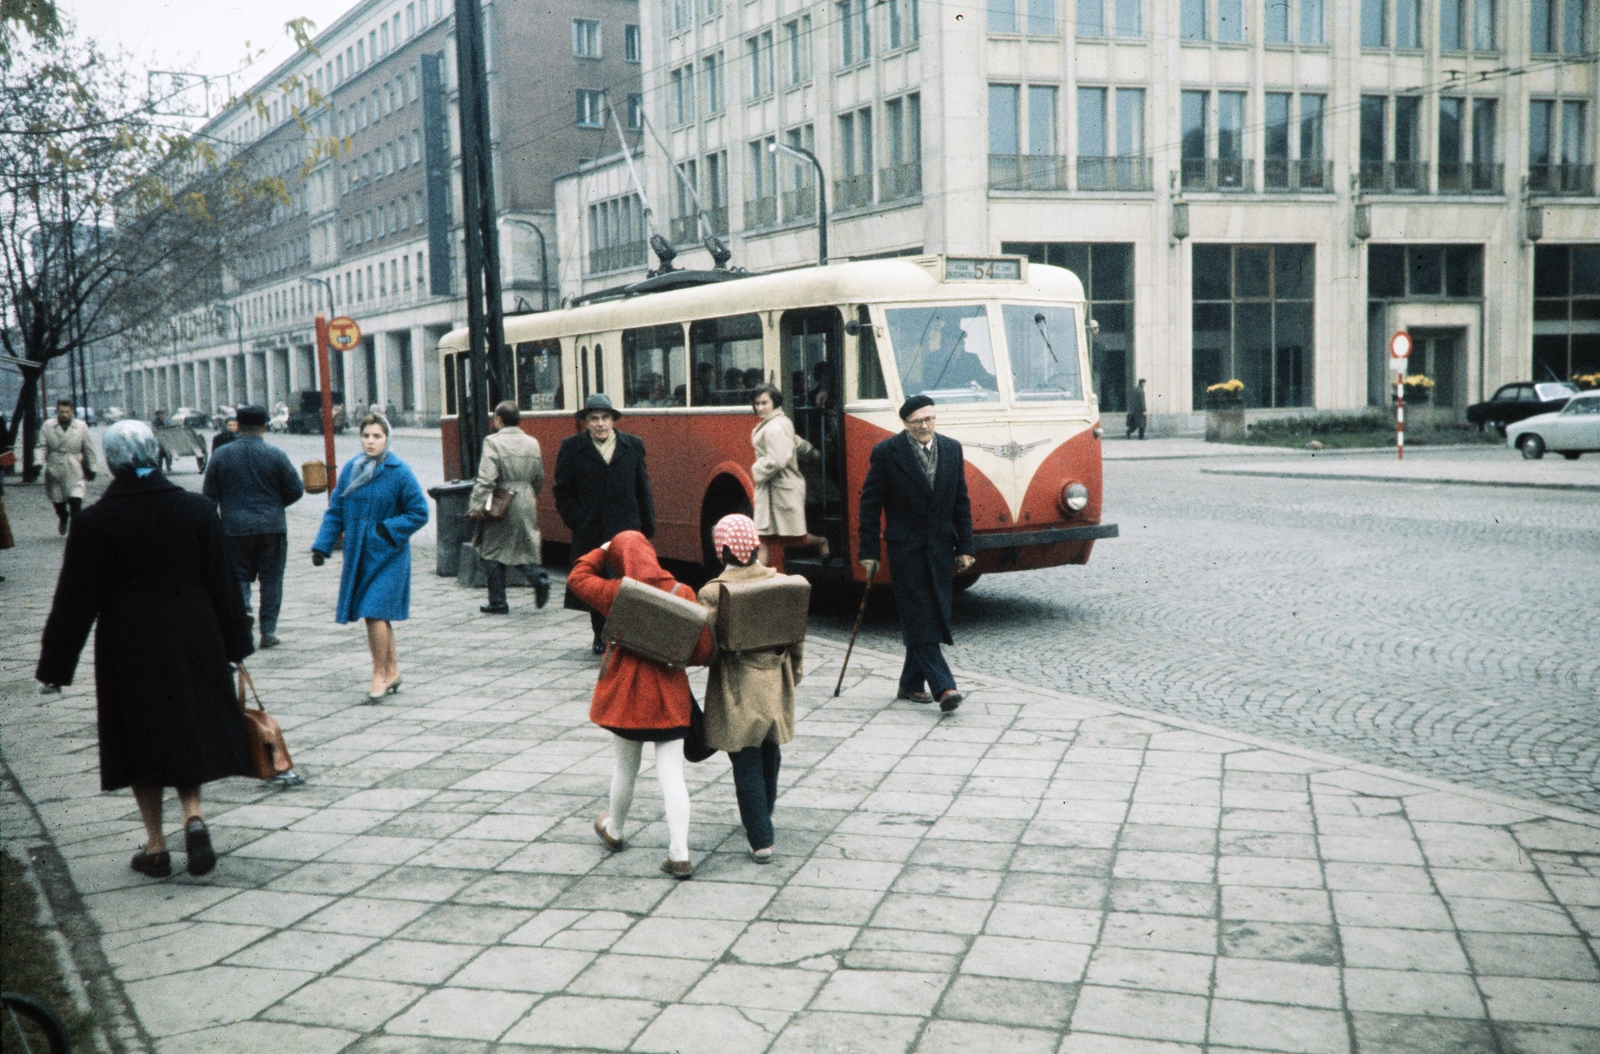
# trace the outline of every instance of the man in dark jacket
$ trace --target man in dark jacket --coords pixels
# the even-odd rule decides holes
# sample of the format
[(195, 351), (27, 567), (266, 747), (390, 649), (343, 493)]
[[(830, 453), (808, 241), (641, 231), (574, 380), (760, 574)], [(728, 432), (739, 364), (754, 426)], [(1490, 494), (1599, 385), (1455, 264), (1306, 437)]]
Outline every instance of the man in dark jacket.
[(874, 446), (860, 496), (859, 561), (870, 580), (878, 571), (880, 520), (887, 518), (883, 536), (887, 546), (894, 595), (907, 651), (897, 697), (925, 704), (937, 699), (943, 712), (954, 711), (963, 700), (939, 645), (953, 643), (950, 627), (954, 575), (969, 570), (975, 561), (970, 502), (964, 476), (964, 459), (960, 443), (935, 433), (934, 401), (923, 394), (906, 399), (899, 412), (907, 430)]
[(1136, 429), (1142, 441), (1145, 437), (1147, 408), (1144, 387), (1146, 382), (1142, 378), (1137, 381), (1137, 386), (1129, 395), (1128, 406), (1126, 418), (1126, 438), (1131, 438)]
[(264, 407), (246, 405), (237, 409), (238, 435), (215, 452), (204, 476), (203, 493), (219, 505), (229, 563), (240, 587), (247, 614), (251, 607), (251, 583), (260, 576), (260, 639), (263, 649), (279, 644), (275, 631), (281, 606), (287, 549), (285, 507), (299, 500), (305, 491), (298, 474), (285, 454), (262, 439), (268, 420)]
[(217, 433), (213, 438), (211, 444), (211, 452), (213, 456), (223, 446), (231, 442), (236, 438), (239, 431), (239, 424), (236, 411), (229, 411), (225, 419), (224, 430)]
[[(620, 415), (607, 395), (591, 394), (577, 416), (586, 430), (562, 440), (555, 465), (553, 494), (559, 515), (572, 533), (571, 559), (575, 560), (602, 545), (622, 531), (635, 530), (652, 539), (656, 521), (642, 439), (615, 429)], [(567, 591), (563, 607), (589, 611), (594, 634), (593, 653), (604, 654), (604, 617)]]

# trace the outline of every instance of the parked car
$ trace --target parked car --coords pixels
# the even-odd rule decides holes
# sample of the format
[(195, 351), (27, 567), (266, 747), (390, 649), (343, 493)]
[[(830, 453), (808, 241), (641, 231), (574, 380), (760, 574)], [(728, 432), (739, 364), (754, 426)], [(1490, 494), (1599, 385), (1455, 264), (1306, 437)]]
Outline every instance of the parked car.
[(1535, 415), (1558, 411), (1564, 407), (1569, 399), (1580, 390), (1576, 384), (1569, 382), (1518, 382), (1501, 386), (1490, 400), (1467, 407), (1466, 413), (1469, 423), (1476, 424), (1480, 430), (1490, 427), (1502, 435), (1506, 435), (1506, 426)]
[(123, 408), (116, 406), (106, 407), (101, 419), (105, 424), (109, 425), (125, 419), (129, 413)]
[(1540, 459), (1547, 449), (1560, 453), (1569, 460), (1576, 460), (1584, 453), (1600, 452), (1600, 389), (1574, 394), (1560, 411), (1536, 415), (1511, 425), (1506, 428), (1507, 445), (1520, 450), (1526, 459)]
[(212, 423), (210, 415), (191, 407), (180, 407), (169, 416), (167, 423), (170, 425), (191, 428), (210, 428)]
[[(322, 435), (321, 408), (321, 396), (319, 391), (307, 390), (298, 393), (298, 408), (288, 413), (287, 430), (292, 433)], [(331, 393), (334, 410), (333, 424), (335, 433), (342, 433), (347, 427), (347, 416), (343, 406), (343, 397), (341, 392), (335, 390)]]

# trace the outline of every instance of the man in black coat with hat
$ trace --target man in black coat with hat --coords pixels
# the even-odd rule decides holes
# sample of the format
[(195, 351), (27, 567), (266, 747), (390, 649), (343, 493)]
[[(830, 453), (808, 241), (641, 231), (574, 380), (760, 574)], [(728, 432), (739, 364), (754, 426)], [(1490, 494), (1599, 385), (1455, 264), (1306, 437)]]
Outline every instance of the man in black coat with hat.
[[(650, 539), (654, 534), (655, 516), (642, 439), (614, 427), (621, 415), (607, 395), (599, 393), (591, 395), (576, 415), (584, 430), (561, 441), (554, 472), (553, 495), (559, 515), (572, 533), (571, 556), (574, 560), (605, 544), (621, 531), (638, 530)], [(589, 611), (594, 634), (593, 653), (604, 654), (604, 617), (568, 591), (563, 602), (566, 609)]]
[(953, 643), (950, 627), (954, 575), (971, 569), (975, 559), (970, 502), (964, 476), (964, 459), (960, 443), (935, 433), (935, 402), (923, 394), (906, 399), (899, 412), (907, 430), (874, 446), (860, 498), (859, 561), (870, 581), (878, 569), (880, 520), (887, 518), (883, 536), (887, 546), (894, 595), (907, 651), (897, 697), (920, 703), (939, 702), (942, 712), (954, 711), (963, 700), (939, 645)]

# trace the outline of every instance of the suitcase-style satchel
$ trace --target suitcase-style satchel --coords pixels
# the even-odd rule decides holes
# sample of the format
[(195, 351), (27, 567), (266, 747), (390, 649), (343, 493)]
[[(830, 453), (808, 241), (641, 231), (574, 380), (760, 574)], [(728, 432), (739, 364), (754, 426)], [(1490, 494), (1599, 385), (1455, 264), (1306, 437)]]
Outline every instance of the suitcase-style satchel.
[(606, 640), (641, 656), (666, 665), (681, 668), (688, 664), (711, 612), (699, 604), (630, 578), (623, 578), (606, 623), (604, 634)]
[(508, 514), (515, 495), (512, 491), (501, 487), (495, 487), (484, 505), (469, 508), (465, 518), (472, 520), (501, 521), (505, 519)]
[[(251, 773), (257, 779), (269, 779), (289, 771), (292, 765), (281, 729), (276, 720), (266, 713), (250, 676), (241, 662), (237, 667), (237, 694), (247, 736)], [(247, 687), (250, 696), (255, 697), (256, 709), (251, 711), (247, 704)]]
[(811, 585), (803, 576), (782, 574), (770, 578), (746, 582), (721, 582), (715, 630), (719, 645), (727, 651), (744, 651), (793, 645), (805, 641)]

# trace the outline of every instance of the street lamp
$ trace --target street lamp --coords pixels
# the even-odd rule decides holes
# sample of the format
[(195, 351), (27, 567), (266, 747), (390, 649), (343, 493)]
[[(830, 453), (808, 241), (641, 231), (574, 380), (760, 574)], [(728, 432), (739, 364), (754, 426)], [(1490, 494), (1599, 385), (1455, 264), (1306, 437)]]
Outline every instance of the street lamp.
[(541, 229), (534, 223), (514, 217), (502, 216), (500, 221), (529, 229), (537, 236), (540, 246), (541, 280), (541, 311), (549, 311), (548, 266), (545, 237)]
[(774, 141), (768, 144), (769, 153), (783, 153), (803, 162), (808, 162), (814, 167), (817, 177), (817, 226), (819, 242), (819, 267), (828, 263), (827, 218), (825, 183), (826, 177), (823, 169), (815, 155), (807, 150)]

